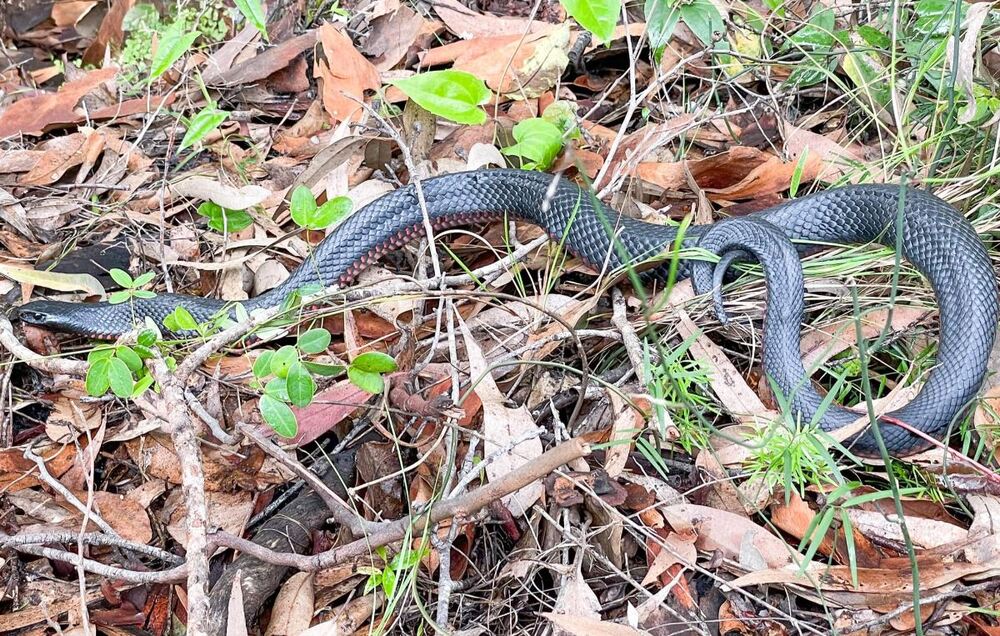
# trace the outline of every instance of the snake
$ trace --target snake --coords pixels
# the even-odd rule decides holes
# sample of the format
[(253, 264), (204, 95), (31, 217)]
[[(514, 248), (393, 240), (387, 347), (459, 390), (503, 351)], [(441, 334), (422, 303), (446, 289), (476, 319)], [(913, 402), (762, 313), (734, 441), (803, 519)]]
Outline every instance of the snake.
[[(880, 244), (901, 250), (900, 255), (928, 280), (938, 303), (940, 340), (935, 363), (916, 396), (904, 406), (876, 418), (883, 444), (869, 427), (844, 442), (858, 456), (879, 456), (881, 446), (900, 458), (924, 450), (943, 437), (973, 403), (986, 378), (998, 321), (997, 281), (987, 249), (970, 222), (951, 205), (923, 189), (887, 184), (846, 185), (791, 199), (767, 209), (706, 224), (651, 223), (623, 214), (605, 204), (590, 190), (561, 176), (519, 169), (480, 169), (425, 178), (394, 190), (362, 206), (339, 223), (281, 285), (241, 303), (248, 311), (280, 305), (294, 291), (312, 287), (349, 286), (361, 272), (386, 254), (426, 235), (428, 222), (436, 231), (497, 219), (517, 220), (539, 226), (555, 241), (589, 267), (606, 272), (654, 261), (654, 265), (643, 270), (643, 277), (691, 279), (697, 292), (715, 291), (713, 297), (721, 319), (721, 273), (738, 260), (758, 260), (768, 288), (763, 330), (763, 367), (793, 418), (831, 433), (854, 423), (866, 414), (830, 402), (813, 383), (805, 369), (800, 348), (805, 293), (801, 257), (810, 247)], [(180, 305), (202, 322), (233, 306), (223, 300), (160, 292), (152, 298), (134, 298), (124, 303), (35, 300), (16, 309), (17, 319), (51, 330), (109, 339), (131, 331), (148, 316), (159, 324)], [(719, 257), (716, 262), (684, 255), (688, 246)], [(673, 262), (655, 264), (656, 256), (673, 253)]]

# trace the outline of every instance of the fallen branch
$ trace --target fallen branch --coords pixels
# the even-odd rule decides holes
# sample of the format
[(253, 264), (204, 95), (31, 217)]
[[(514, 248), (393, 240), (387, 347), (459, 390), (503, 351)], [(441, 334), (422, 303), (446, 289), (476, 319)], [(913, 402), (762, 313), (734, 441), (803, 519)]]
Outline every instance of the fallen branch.
[(266, 562), (295, 568), (301, 571), (316, 571), (339, 564), (370, 553), (374, 549), (399, 541), (409, 534), (418, 535), (428, 526), (449, 518), (468, 516), (509, 494), (517, 491), (536, 480), (541, 479), (564, 465), (589, 454), (590, 446), (574, 438), (555, 447), (522, 466), (519, 470), (464, 495), (430, 505), (429, 515), (419, 513), (386, 523), (369, 535), (345, 545), (316, 555), (302, 555), (276, 552), (226, 532), (217, 532), (210, 536), (214, 545), (235, 549)]

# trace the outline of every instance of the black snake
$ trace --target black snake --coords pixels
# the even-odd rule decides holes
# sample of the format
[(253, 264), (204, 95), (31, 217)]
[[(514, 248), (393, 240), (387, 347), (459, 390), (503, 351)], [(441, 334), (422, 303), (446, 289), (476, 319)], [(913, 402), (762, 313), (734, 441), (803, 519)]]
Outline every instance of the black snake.
[[(937, 363), (917, 397), (883, 421), (881, 428), (889, 452), (902, 456), (928, 447), (927, 441), (890, 422), (897, 419), (938, 438), (976, 395), (985, 377), (998, 322), (998, 292), (990, 257), (973, 228), (954, 208), (926, 192), (885, 185), (860, 185), (835, 189), (801, 198), (745, 217), (706, 226), (691, 226), (684, 237), (685, 243), (722, 254), (727, 265), (734, 255), (754, 254), (763, 264), (768, 284), (768, 315), (765, 320), (764, 367), (794, 411), (807, 424), (821, 407), (822, 398), (807, 378), (799, 352), (799, 331), (803, 305), (802, 271), (796, 250), (787, 239), (828, 244), (882, 243), (894, 248), (900, 237), (903, 257), (928, 278), (937, 296), (941, 323)], [(429, 219), (437, 230), (505, 215), (539, 225), (575, 255), (597, 269), (613, 269), (666, 252), (676, 240), (678, 228), (631, 219), (603, 205), (592, 194), (565, 180), (536, 172), (512, 170), (483, 170), (439, 176), (421, 181)], [(249, 310), (278, 305), (294, 290), (313, 285), (346, 284), (385, 253), (423, 234), (424, 217), (413, 184), (373, 201), (347, 218), (281, 286), (242, 303)], [(202, 322), (226, 307), (225, 301), (183, 295), (163, 294), (122, 304), (33, 301), (16, 312), (23, 322), (96, 337), (113, 337), (133, 329), (138, 320), (150, 315), (158, 324), (180, 304)], [(693, 274), (697, 290), (706, 291), (713, 286), (713, 273), (725, 270), (703, 261), (686, 260), (681, 262), (680, 277)], [(833, 430), (854, 422), (860, 414), (832, 404), (817, 421), (824, 430)], [(852, 449), (862, 456), (879, 453), (870, 431), (851, 441)], [(903, 219), (898, 238), (896, 223)], [(662, 265), (651, 272), (663, 274)]]

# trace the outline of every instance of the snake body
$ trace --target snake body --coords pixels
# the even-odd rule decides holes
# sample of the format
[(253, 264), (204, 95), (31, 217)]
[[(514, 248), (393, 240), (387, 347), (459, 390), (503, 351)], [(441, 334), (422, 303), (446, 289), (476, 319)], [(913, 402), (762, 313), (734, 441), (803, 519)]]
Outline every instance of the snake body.
[[(804, 370), (798, 347), (803, 293), (801, 263), (789, 240), (839, 245), (878, 242), (894, 248), (900, 238), (903, 257), (928, 278), (938, 301), (941, 324), (937, 364), (915, 399), (881, 420), (881, 430), (889, 452), (902, 456), (927, 448), (929, 442), (892, 423), (897, 419), (933, 437), (940, 437), (976, 395), (984, 380), (998, 322), (998, 296), (996, 280), (988, 253), (972, 226), (952, 207), (927, 192), (886, 185), (856, 185), (810, 195), (739, 219), (689, 228), (683, 238), (685, 246), (698, 246), (721, 254), (729, 250), (755, 255), (764, 267), (768, 285), (768, 308), (765, 320), (764, 367), (797, 416), (807, 423), (815, 419), (823, 430), (832, 431), (858, 420), (859, 413), (834, 405), (826, 409)], [(565, 180), (540, 173), (515, 170), (482, 170), (438, 176), (420, 182), (428, 216), (436, 229), (505, 216), (535, 224), (595, 269), (615, 269), (663, 253), (675, 244), (679, 229), (628, 218), (602, 204), (594, 195)], [(308, 286), (345, 285), (385, 253), (423, 235), (424, 217), (415, 186), (410, 184), (373, 201), (347, 218), (283, 284), (242, 304), (249, 310), (279, 305), (292, 291)], [(202, 322), (227, 307), (224, 301), (183, 295), (163, 294), (119, 304), (34, 301), (19, 308), (18, 317), (26, 323), (97, 337), (113, 337), (129, 331), (146, 315), (159, 323), (180, 304)], [(692, 275), (699, 291), (711, 286), (712, 272), (686, 259), (679, 268), (679, 277)], [(851, 440), (851, 449), (862, 456), (879, 454), (873, 435), (868, 431)], [(651, 272), (663, 275), (662, 265)]]

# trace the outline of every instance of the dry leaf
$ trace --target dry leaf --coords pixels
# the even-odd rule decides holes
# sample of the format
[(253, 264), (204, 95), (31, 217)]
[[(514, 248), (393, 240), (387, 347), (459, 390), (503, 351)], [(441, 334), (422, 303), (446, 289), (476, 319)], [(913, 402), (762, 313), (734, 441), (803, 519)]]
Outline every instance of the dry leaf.
[(552, 29), (553, 25), (540, 21), (531, 21), (514, 17), (500, 17), (479, 12), (469, 8), (456, 0), (436, 0), (433, 6), (435, 11), (452, 33), (461, 38), (466, 40), (479, 37), (500, 36), (521, 36), (525, 34), (543, 32)]
[(272, 195), (271, 191), (259, 185), (251, 184), (240, 187), (227, 185), (206, 177), (195, 176), (183, 179), (169, 186), (171, 193), (175, 196), (191, 198), (201, 201), (210, 201), (224, 208), (235, 210), (245, 210), (251, 207), (262, 203)]
[(99, 65), (104, 59), (106, 50), (109, 46), (113, 48), (122, 45), (124, 38), (124, 33), (122, 27), (122, 23), (126, 14), (132, 9), (135, 4), (136, 0), (114, 0), (109, 11), (105, 14), (94, 40), (87, 48), (83, 55), (84, 64)]
[[(494, 381), (483, 353), (464, 320), (457, 318), (462, 333), (469, 365), (469, 373), (476, 385), (474, 391), (482, 399), (484, 414), (483, 432), (485, 457), (497, 457), (486, 466), (486, 472), (490, 480), (494, 481), (518, 469), (526, 463), (540, 456), (543, 451), (542, 444), (537, 434), (538, 430), (529, 411), (523, 406), (509, 408), (504, 405), (504, 397)], [(503, 502), (514, 516), (523, 516), (540, 497), (544, 489), (543, 485), (539, 480), (503, 498)]]
[(80, 119), (74, 110), (80, 99), (102, 83), (112, 79), (118, 73), (114, 66), (88, 72), (79, 79), (66, 83), (55, 93), (44, 93), (19, 99), (0, 113), (0, 139), (18, 134), (31, 135), (39, 135), (47, 129), (54, 126), (74, 123)]
[(120, 535), (127, 540), (144, 545), (152, 540), (152, 527), (147, 511), (137, 502), (123, 495), (100, 491), (94, 493), (94, 501), (97, 510), (108, 524)]
[(305, 632), (310, 626), (313, 614), (314, 596), (314, 574), (310, 572), (298, 572), (290, 577), (281, 587), (273, 604), (271, 615), (271, 620), (265, 631), (265, 636), (294, 636)]
[(322, 80), (322, 99), (325, 110), (336, 122), (349, 121), (358, 121), (364, 113), (361, 104), (366, 90), (376, 90), (382, 85), (378, 70), (356, 50), (349, 37), (337, 29), (333, 24), (326, 23), (319, 30), (319, 38), (322, 44), (326, 61), (316, 59), (314, 69), (314, 77)]
[(652, 636), (649, 632), (637, 629), (618, 623), (613, 623), (593, 618), (573, 616), (548, 612), (543, 612), (538, 615), (546, 618), (565, 633), (575, 636)]
[(743, 516), (722, 510), (690, 504), (682, 504), (660, 508), (662, 512), (675, 531), (682, 533), (692, 528), (697, 534), (696, 546), (701, 550), (709, 551), (720, 550), (729, 558), (745, 564), (749, 558), (759, 558), (771, 568), (781, 567), (791, 562), (791, 552), (785, 541), (775, 536)]
[(530, 36), (524, 39), (510, 42), (500, 48), (487, 47), (467, 52), (454, 61), (454, 69), (467, 71), (484, 80), (490, 88), (515, 99), (534, 98), (553, 88), (561, 77), (568, 64), (569, 34), (569, 24), (563, 24), (561, 28)]
[(248, 636), (248, 631), (246, 623), (245, 608), (242, 586), (242, 571), (237, 571), (234, 577), (227, 606), (227, 621), (226, 636)]
[[(602, 605), (600, 601), (584, 579), (579, 567), (573, 567), (572, 575), (564, 577), (553, 609), (554, 613), (581, 618), (588, 618), (600, 621), (600, 612)], [(559, 636), (574, 633), (561, 628), (556, 623), (553, 633)]]
[(102, 296), (106, 293), (102, 284), (93, 276), (89, 274), (73, 274), (49, 271), (42, 271), (7, 263), (0, 263), (0, 275), (16, 281), (58, 291), (71, 292), (81, 291), (93, 296)]

